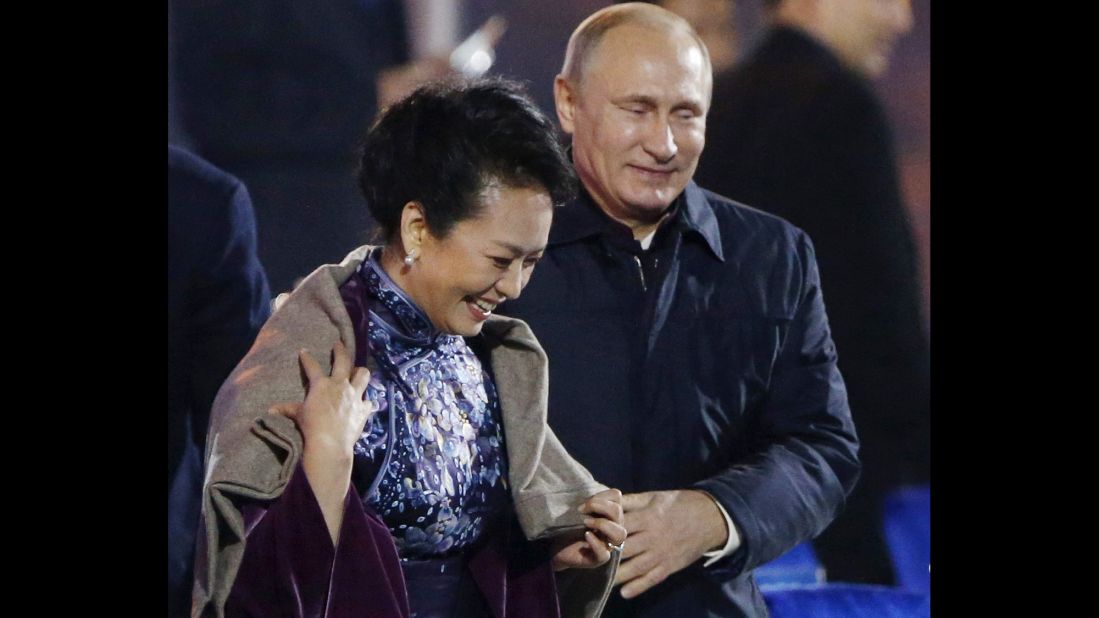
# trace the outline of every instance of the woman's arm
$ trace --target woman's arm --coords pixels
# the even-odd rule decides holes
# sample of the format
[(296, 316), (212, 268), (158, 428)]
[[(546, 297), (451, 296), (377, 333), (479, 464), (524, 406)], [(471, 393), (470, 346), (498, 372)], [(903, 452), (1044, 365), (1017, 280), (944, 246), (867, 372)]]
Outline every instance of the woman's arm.
[(269, 413), (286, 415), (295, 422), (303, 436), (302, 467), (323, 514), (333, 545), (337, 544), (350, 482), (354, 444), (360, 438), (363, 427), (374, 411), (370, 403), (362, 398), (370, 378), (369, 369), (354, 366), (344, 344), (338, 340), (333, 349), (332, 375), (326, 375), (319, 363), (304, 348), (298, 353), (301, 365), (308, 381), (307, 394), (303, 402), (283, 403), (272, 406)]

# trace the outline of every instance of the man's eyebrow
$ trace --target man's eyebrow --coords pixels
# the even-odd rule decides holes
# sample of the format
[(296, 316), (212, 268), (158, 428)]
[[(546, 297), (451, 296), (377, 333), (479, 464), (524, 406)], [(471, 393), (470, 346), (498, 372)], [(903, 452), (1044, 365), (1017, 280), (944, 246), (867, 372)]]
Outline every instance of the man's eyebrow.
[(616, 98), (612, 101), (615, 103), (640, 103), (651, 106), (656, 107), (657, 105), (655, 98), (645, 95), (635, 94), (633, 95), (628, 95)]

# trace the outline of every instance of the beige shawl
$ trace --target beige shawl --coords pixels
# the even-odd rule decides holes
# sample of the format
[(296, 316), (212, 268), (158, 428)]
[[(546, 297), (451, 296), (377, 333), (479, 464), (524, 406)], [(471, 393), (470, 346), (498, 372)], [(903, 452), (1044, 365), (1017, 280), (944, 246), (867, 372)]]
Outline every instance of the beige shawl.
[[(291, 419), (265, 413), (274, 402), (303, 401), (306, 388), (298, 365), (298, 350), (305, 348), (330, 371), (330, 352), (336, 340), (342, 340), (355, 358), (355, 335), (338, 289), (354, 272), (373, 247), (363, 246), (350, 253), (339, 265), (324, 265), (313, 272), (290, 295), (281, 295), (281, 303), (259, 333), (255, 344), (222, 386), (213, 405), (205, 457), (206, 472), (195, 571), (192, 614), (196, 617), (221, 617), (244, 552), (243, 518), (237, 504), (240, 498), (270, 500), (280, 496), (302, 452), (302, 437)], [(583, 516), (576, 508), (589, 496), (605, 489), (583, 466), (570, 457), (547, 424), (548, 359), (527, 324), (517, 319), (493, 316), (484, 324), (483, 333), (489, 349), (503, 416), (511, 493), (518, 519), (528, 540), (550, 537), (558, 527), (582, 525)], [(563, 617), (597, 618), (609, 596), (619, 557), (615, 552), (607, 566), (589, 570), (567, 570), (556, 574)]]

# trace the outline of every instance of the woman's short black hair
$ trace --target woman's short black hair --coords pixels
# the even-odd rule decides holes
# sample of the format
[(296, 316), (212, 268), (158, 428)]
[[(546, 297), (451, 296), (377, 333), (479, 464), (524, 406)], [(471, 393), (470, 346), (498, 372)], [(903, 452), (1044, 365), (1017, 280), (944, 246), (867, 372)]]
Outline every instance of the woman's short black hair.
[(363, 143), (359, 171), (359, 183), (370, 210), (387, 241), (391, 241), (399, 228), (402, 209), (410, 201), (422, 203), (428, 228), (437, 237), (444, 238), (459, 221), (478, 215), (480, 192), (493, 181), (512, 188), (544, 188), (555, 205), (570, 200), (576, 189), (576, 177), (553, 124), (527, 96), (520, 84), (500, 78), (450, 80), (424, 85), (406, 98), (382, 111), (371, 127)]

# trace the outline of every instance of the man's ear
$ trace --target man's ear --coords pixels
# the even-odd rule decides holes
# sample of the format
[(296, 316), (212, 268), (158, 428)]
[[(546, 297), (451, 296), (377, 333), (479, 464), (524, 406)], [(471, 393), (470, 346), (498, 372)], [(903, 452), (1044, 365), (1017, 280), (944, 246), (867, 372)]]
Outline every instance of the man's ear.
[(571, 83), (562, 75), (557, 75), (554, 82), (554, 93), (555, 105), (558, 119), (563, 131), (571, 136), (574, 132), (574, 121), (576, 109), (578, 103), (575, 85)]

